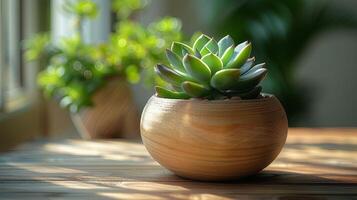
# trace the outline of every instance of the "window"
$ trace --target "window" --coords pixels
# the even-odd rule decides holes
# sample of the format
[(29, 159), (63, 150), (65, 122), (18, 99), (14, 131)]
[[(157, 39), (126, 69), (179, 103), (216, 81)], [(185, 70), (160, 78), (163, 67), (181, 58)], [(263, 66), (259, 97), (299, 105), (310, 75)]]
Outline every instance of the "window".
[(21, 7), (21, 0), (1, 0), (0, 5), (0, 52), (0, 112), (6, 112), (10, 111), (19, 107), (24, 104), (25, 89), (23, 71), (23, 63), (21, 47), (22, 35), (22, 27), (21, 20), (22, 16)]
[(0, 0), (0, 151), (7, 149), (14, 145), (26, 140), (42, 135), (46, 135), (47, 131), (46, 120), (46, 106), (40, 97), (36, 84), (36, 75), (40, 66), (39, 63), (28, 63), (23, 59), (22, 40), (30, 38), (36, 33), (40, 31), (48, 31), (50, 17), (49, 14), (50, 0)]

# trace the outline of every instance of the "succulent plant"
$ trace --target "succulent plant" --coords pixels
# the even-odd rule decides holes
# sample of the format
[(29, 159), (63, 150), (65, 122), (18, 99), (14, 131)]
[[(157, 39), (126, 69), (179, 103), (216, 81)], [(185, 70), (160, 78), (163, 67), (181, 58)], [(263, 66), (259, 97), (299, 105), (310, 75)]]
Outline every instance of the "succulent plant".
[(157, 96), (165, 98), (178, 99), (201, 98), (210, 100), (235, 97), (239, 97), (242, 99), (253, 99), (259, 97), (262, 88), (258, 85), (265, 76), (267, 72), (265, 67), (265, 63), (254, 65), (255, 58), (250, 56), (252, 48), (251, 42), (246, 41), (235, 46), (233, 39), (228, 35), (224, 37), (217, 42), (215, 39), (204, 34), (202, 34), (195, 40), (191, 46), (178, 42), (173, 42), (170, 49), (165, 50), (170, 65), (158, 64), (155, 68), (156, 73), (166, 82), (172, 87), (168, 88), (157, 86), (155, 87)]

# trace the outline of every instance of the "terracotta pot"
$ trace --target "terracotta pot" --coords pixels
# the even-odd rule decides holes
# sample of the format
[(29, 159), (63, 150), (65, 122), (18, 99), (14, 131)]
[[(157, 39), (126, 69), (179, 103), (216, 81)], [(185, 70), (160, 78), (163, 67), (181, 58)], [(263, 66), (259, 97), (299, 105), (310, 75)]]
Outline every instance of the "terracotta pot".
[(101, 88), (94, 94), (93, 98), (94, 106), (83, 110), (78, 113), (71, 116), (73, 123), (82, 137), (86, 139), (103, 138), (132, 138), (139, 135), (139, 119), (137, 109), (134, 103), (130, 88), (129, 88), (127, 82), (119, 78), (112, 78), (107, 82), (105, 86)]
[(180, 100), (160, 98), (155, 96), (150, 98), (143, 112), (141, 119), (141, 134), (143, 142), (151, 156), (163, 166), (180, 176), (192, 179), (210, 181), (231, 180), (257, 173), (266, 167), (277, 157), (286, 141), (288, 127), (286, 114), (278, 99), (271, 95), (267, 95), (263, 98), (252, 100)]

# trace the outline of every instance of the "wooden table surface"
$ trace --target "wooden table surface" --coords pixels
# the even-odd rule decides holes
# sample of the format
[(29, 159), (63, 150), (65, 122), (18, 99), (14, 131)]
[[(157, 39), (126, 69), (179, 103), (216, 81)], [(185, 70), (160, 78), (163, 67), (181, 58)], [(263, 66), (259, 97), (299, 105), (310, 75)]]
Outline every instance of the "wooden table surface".
[(279, 157), (267, 168), (256, 176), (233, 182), (218, 183), (196, 182), (177, 177), (157, 164), (150, 157), (141, 143), (116, 140), (84, 141), (80, 140), (42, 141), (29, 143), (9, 152), (0, 155), (0, 199), (136, 199), (261, 199), (357, 199), (357, 129), (290, 129), (287, 143)]

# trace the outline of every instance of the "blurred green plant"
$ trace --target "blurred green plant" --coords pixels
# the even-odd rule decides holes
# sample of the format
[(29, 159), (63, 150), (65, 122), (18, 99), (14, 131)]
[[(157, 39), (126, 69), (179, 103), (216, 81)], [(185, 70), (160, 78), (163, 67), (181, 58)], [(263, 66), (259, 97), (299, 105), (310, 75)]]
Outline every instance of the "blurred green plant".
[[(228, 33), (237, 41), (250, 40), (254, 46), (254, 53), (257, 57), (259, 63), (263, 60), (268, 63), (269, 74), (263, 82), (264, 91), (276, 94), (286, 108), (290, 124), (294, 124), (299, 121), (299, 117), (308, 108), (306, 103), (310, 100), (309, 95), (311, 87), (296, 81), (295, 73), (296, 67), (295, 63), (307, 46), (313, 37), (322, 32), (334, 28), (357, 28), (356, 15), (341, 8), (337, 5), (329, 3), (329, 1), (293, 0), (239, 0), (224, 0), (220, 1), (215, 1), (216, 14), (212, 14), (217, 23), (212, 28), (219, 31), (218, 35), (224, 35)], [(211, 9), (209, 13), (214, 13)]]
[(90, 0), (80, 0), (82, 1), (75, 2), (67, 1), (65, 5), (64, 6), (64, 10), (68, 12), (68, 13), (72, 13), (76, 15), (80, 18), (86, 18), (86, 17), (90, 18), (94, 18), (97, 16), (98, 10), (97, 5)]
[(150, 84), (160, 80), (154, 76), (153, 67), (156, 63), (163, 59), (165, 55), (164, 50), (168, 47), (172, 40), (181, 40), (181, 24), (178, 19), (170, 17), (166, 17), (152, 23), (146, 27), (139, 23), (129, 18), (135, 11), (143, 8), (148, 2), (141, 0), (112, 0), (112, 8), (117, 16), (117, 20), (114, 31), (110, 34), (110, 38), (108, 42), (100, 44), (89, 44), (84, 42), (81, 29), (83, 20), (89, 20), (95, 18), (99, 11), (96, 4), (89, 0), (80, 0), (76, 1), (69, 1), (65, 4), (64, 10), (75, 17), (77, 23), (75, 23), (75, 33), (70, 37), (63, 37), (58, 44), (53, 43), (49, 33), (42, 33), (25, 42), (25, 56), (28, 61), (38, 60), (46, 64), (46, 68), (38, 74), (38, 84), (43, 89), (45, 96), (54, 98), (58, 101), (62, 107), (66, 107), (72, 112), (78, 112), (82, 107), (92, 106), (92, 96), (96, 90), (103, 86), (110, 77), (117, 76), (124, 78), (131, 83), (138, 83), (143, 75), (145, 78), (144, 82)]

